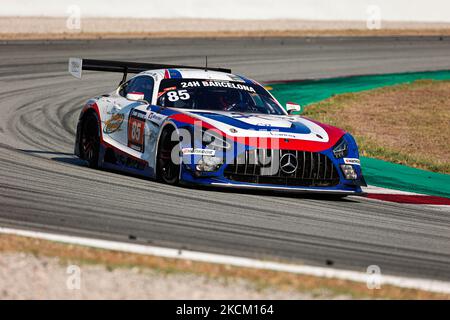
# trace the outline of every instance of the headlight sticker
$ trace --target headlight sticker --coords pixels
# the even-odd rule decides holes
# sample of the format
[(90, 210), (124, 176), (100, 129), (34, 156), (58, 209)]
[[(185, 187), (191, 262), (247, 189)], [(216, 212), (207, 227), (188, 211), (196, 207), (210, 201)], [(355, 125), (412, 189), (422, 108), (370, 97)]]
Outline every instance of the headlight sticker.
[(345, 164), (357, 165), (360, 166), (360, 159), (354, 158), (345, 158), (343, 159)]
[(342, 158), (348, 155), (348, 145), (347, 141), (343, 138), (341, 138), (338, 143), (337, 143), (333, 149), (333, 153), (336, 159), (337, 158)]
[(194, 155), (211, 156), (215, 156), (215, 150), (211, 149), (192, 148), (183, 148), (182, 150), (182, 154), (185, 155)]

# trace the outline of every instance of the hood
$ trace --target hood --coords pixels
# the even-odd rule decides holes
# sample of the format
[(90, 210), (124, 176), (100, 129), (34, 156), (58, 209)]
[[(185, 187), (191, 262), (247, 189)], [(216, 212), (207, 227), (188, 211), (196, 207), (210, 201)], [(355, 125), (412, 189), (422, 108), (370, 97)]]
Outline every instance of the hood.
[(283, 139), (282, 149), (293, 149), (313, 151), (319, 151), (327, 149), (334, 145), (345, 133), (343, 130), (327, 125), (296, 115), (280, 115), (252, 114), (235, 112), (217, 111), (195, 110), (178, 109), (178, 111), (206, 123), (210, 126), (221, 131), (229, 137), (246, 137), (250, 138), (255, 137), (273, 139)]

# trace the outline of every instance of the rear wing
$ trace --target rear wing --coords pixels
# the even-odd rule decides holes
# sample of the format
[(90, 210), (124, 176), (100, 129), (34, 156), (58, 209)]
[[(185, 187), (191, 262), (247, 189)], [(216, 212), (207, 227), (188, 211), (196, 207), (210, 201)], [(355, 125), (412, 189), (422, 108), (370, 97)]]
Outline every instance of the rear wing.
[(231, 69), (221, 68), (212, 68), (207, 66), (203, 67), (193, 66), (177, 65), (131, 62), (120, 61), (98, 60), (91, 59), (69, 58), (68, 70), (70, 74), (77, 78), (81, 78), (83, 70), (88, 70), (108, 72), (112, 72), (123, 73), (123, 77), (121, 83), (125, 82), (128, 73), (134, 74), (149, 70), (160, 69), (174, 69), (185, 68), (203, 70), (219, 71), (220, 72), (231, 73)]

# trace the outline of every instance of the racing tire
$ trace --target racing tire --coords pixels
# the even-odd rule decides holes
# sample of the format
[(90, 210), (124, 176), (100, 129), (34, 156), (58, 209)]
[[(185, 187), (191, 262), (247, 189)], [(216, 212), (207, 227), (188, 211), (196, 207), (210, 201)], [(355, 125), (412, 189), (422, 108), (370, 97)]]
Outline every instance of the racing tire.
[(168, 184), (175, 185), (179, 183), (180, 169), (180, 164), (173, 163), (172, 154), (172, 150), (178, 146), (178, 141), (171, 141), (171, 137), (173, 130), (167, 130), (167, 129), (162, 132), (158, 149), (157, 164), (157, 176), (159, 180), (163, 182)]
[(86, 116), (82, 124), (80, 147), (82, 158), (87, 161), (90, 168), (98, 168), (99, 156), (100, 143), (98, 122), (97, 117), (91, 113), (86, 115)]

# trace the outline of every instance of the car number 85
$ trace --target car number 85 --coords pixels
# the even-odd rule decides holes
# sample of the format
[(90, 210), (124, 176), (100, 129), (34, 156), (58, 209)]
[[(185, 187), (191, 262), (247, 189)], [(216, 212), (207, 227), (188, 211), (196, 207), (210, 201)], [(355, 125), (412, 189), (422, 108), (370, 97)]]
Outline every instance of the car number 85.
[(168, 100), (172, 102), (174, 102), (180, 100), (186, 100), (190, 99), (190, 96), (187, 90), (179, 90), (177, 91), (169, 91), (167, 94)]
[(133, 122), (132, 123), (132, 129), (131, 136), (133, 141), (140, 141), (141, 129), (142, 123), (140, 122), (135, 121)]

